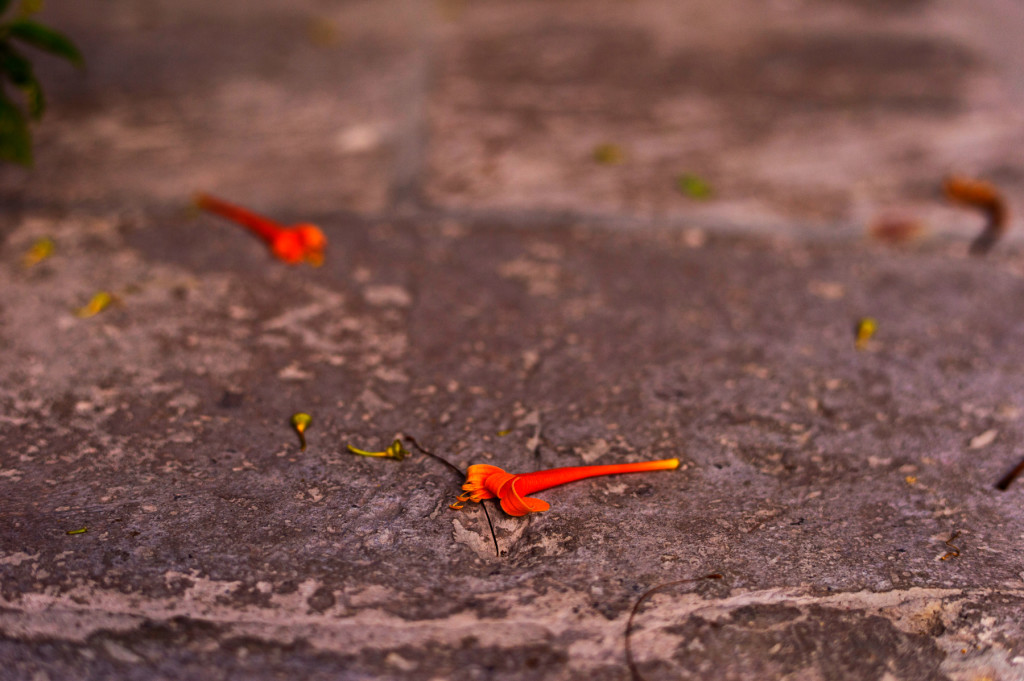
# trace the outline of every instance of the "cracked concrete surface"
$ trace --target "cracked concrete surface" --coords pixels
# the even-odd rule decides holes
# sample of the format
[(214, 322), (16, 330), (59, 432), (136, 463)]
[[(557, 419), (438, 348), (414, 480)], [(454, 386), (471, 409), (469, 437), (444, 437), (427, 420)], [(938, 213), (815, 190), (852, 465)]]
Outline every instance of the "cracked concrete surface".
[[(973, 12), (926, 0), (773, 3), (563, 2), (262, 2), (240, 11), (228, 3), (121, 3), (100, 12), (84, 3), (48, 7), (51, 21), (80, 39), (92, 69), (84, 78), (44, 67), (54, 112), (37, 131), (38, 169), (0, 169), (0, 520), (0, 678), (628, 679), (623, 638), (631, 607), (653, 585), (714, 572), (724, 577), (664, 590), (641, 607), (631, 641), (642, 678), (954, 680), (1024, 679), (1022, 484), (999, 493), (993, 484), (1019, 461), (1024, 428), (1024, 251), (1013, 237), (983, 260), (965, 254), (978, 218), (944, 205), (931, 193), (942, 172), (963, 166), (998, 180), (1015, 206), (1020, 194), (1015, 69), (1020, 49), (989, 28), (1021, 25), (1018, 9), (994, 1)], [(354, 457), (345, 445), (378, 450), (405, 434), (460, 467), (485, 461), (518, 473), (546, 467), (680, 457), (678, 471), (591, 479), (540, 493), (552, 510), (520, 519), (490, 508), (499, 556), (481, 507), (448, 510), (462, 480), (416, 447), (404, 462)], [(323, 268), (286, 268), (235, 226), (186, 210), (191, 190), (212, 190), (287, 222), (316, 220), (331, 240)], [(895, 201), (928, 226), (923, 238), (897, 248), (867, 238), (867, 227)], [(676, 170), (695, 170), (712, 181), (716, 197), (701, 203), (671, 193)], [(44, 235), (58, 244), (53, 258), (26, 269), (20, 255)], [(115, 295), (115, 305), (90, 319), (73, 314), (99, 289)], [(623, 165), (596, 165), (590, 152), (603, 141), (624, 146)], [(853, 324), (870, 314), (880, 329), (862, 351), (854, 348)], [(313, 415), (304, 452), (287, 421), (297, 410)]]

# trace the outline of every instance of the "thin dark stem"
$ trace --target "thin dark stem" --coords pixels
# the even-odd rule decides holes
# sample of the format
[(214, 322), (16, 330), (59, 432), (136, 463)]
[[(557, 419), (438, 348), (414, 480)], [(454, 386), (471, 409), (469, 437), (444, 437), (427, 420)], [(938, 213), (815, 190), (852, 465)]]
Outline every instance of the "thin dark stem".
[(492, 521), (490, 517), (489, 512), (485, 504), (481, 503), (481, 507), (483, 508), (489, 527), (492, 537), (496, 554), (496, 557), (500, 558), (501, 556), (500, 551)]
[(684, 584), (710, 579), (722, 579), (723, 575), (716, 573), (712, 573), (703, 576), (672, 581), (655, 586), (644, 593), (633, 606), (628, 619), (624, 637), (626, 661), (633, 681), (644, 681), (637, 667), (633, 655), (631, 645), (631, 638), (634, 620), (644, 602), (656, 593), (665, 589)]
[(415, 446), (420, 452), (444, 464), (456, 474), (461, 481), (466, 478), (466, 472), (465, 472), (445, 458), (430, 451), (421, 446), (413, 436), (405, 435), (405, 439)]
[[(460, 480), (464, 480), (467, 474), (458, 467), (443, 457), (432, 452), (424, 448), (413, 436), (405, 435), (405, 439), (411, 443), (414, 447), (422, 453), (444, 464), (456, 474)], [(499, 546), (497, 541), (496, 534), (489, 512), (485, 504), (481, 504), (486, 517), (497, 557), (501, 557)]]
[(1019, 463), (998, 482), (995, 487), (1001, 491), (1006, 491), (1016, 478), (1020, 476), (1024, 471), (1024, 458)]

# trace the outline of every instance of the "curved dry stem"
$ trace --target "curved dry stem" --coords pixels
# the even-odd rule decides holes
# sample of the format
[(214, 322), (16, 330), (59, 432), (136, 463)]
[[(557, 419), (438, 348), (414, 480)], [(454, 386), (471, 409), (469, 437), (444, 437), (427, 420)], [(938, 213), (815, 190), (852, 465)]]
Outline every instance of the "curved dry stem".
[[(403, 437), (408, 441), (418, 450), (422, 453), (440, 462), (445, 465), (457, 475), (460, 481), (465, 479), (467, 473), (443, 457), (432, 452), (424, 448), (413, 436), (407, 434)], [(485, 504), (481, 503), (488, 524), (497, 558), (501, 557), (500, 549), (497, 540), (492, 520)]]
[(692, 583), (710, 579), (723, 579), (723, 575), (718, 573), (711, 573), (703, 576), (670, 581), (653, 587), (640, 596), (634, 605), (628, 618), (624, 638), (624, 643), (626, 662), (633, 681), (644, 681), (637, 667), (633, 655), (631, 645), (631, 636), (633, 628), (634, 620), (644, 602), (659, 591), (683, 584)]

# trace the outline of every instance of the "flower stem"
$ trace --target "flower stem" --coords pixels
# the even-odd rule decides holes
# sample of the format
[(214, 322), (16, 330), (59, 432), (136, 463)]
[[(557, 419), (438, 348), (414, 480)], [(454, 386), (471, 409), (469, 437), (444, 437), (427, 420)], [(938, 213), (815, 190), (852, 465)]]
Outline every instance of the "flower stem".
[(389, 453), (385, 451), (377, 452), (371, 452), (364, 450), (359, 449), (351, 445), (347, 445), (347, 449), (352, 453), (368, 457), (374, 457), (385, 458), (389, 457)]
[(363, 456), (381, 458), (392, 458), (401, 461), (410, 453), (404, 447), (398, 438), (386, 450), (379, 452), (371, 452), (359, 449), (351, 445), (347, 445), (347, 449), (352, 453)]
[(310, 415), (306, 413), (300, 412), (293, 415), (290, 420), (291, 424), (298, 434), (300, 442), (300, 450), (305, 451), (307, 447), (306, 439), (304, 432), (311, 423), (312, 419)]

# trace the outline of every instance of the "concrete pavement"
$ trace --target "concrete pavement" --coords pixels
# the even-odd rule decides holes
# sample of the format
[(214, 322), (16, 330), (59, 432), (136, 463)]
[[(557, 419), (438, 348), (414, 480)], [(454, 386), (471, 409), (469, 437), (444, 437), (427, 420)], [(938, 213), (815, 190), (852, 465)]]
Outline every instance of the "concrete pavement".
[[(1014, 207), (1021, 202), (1019, 48), (1009, 37), (1024, 20), (1010, 2), (966, 9), (935, 2), (672, 3), (668, 2), (262, 2), (50, 5), (47, 19), (80, 41), (90, 69), (84, 76), (47, 64), (42, 73), (54, 109), (37, 131), (37, 169), (0, 169), (3, 241), (0, 291), (0, 678), (626, 679), (625, 622), (641, 594), (663, 582), (720, 573), (655, 595), (639, 613), (632, 642), (642, 678), (1024, 679), (1022, 481), (1001, 492), (993, 485), (1022, 458), (1024, 391), (1022, 250), (1012, 234), (984, 259), (966, 255), (981, 217), (942, 202), (937, 183), (950, 170), (995, 180)], [(381, 450), (402, 434), (460, 467), (485, 461), (512, 471), (679, 456), (681, 470), (583, 481), (541, 493), (552, 510), (518, 519), (491, 508), (495, 539), (479, 506), (448, 510), (461, 480), (415, 446), (405, 461), (354, 457), (345, 445)], [(317, 221), (331, 240), (323, 268), (287, 268), (237, 226), (186, 210), (191, 192), (206, 189), (286, 222)], [(885, 214), (921, 221), (923, 236), (897, 248), (868, 237), (868, 226)], [(53, 257), (26, 269), (20, 256), (42, 236), (57, 243)], [(689, 172), (711, 185), (707, 200), (681, 195), (675, 180)], [(117, 302), (93, 318), (73, 314), (101, 289)], [(287, 422), (299, 410), (313, 415), (305, 452)], [(858, 351), (852, 326), (869, 315), (879, 331)], [(617, 146), (619, 163), (595, 161), (598, 145)]]

